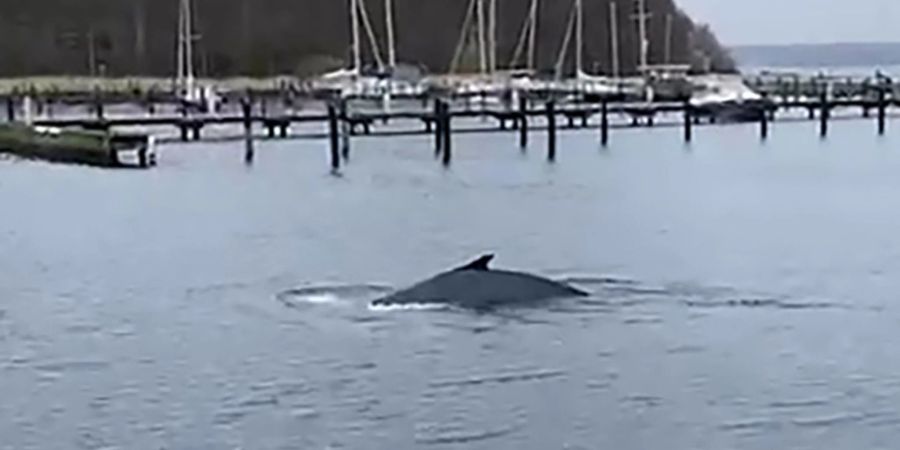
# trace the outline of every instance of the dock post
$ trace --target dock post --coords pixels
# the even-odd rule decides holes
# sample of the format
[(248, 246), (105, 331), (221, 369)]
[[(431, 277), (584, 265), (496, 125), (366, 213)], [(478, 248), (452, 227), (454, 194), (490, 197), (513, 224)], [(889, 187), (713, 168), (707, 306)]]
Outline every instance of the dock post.
[(186, 142), (190, 139), (188, 123), (188, 112), (184, 102), (181, 102), (179, 108), (181, 118), (178, 125), (180, 130), (180, 136), (182, 142)]
[(339, 105), (339, 115), (341, 130), (341, 155), (344, 161), (348, 161), (350, 156), (350, 145), (351, 127), (348, 115), (347, 103), (345, 99), (341, 99)]
[(821, 96), (820, 103), (820, 138), (826, 138), (828, 133), (828, 124), (830, 113), (830, 109), (827, 97), (827, 93), (823, 92)]
[(138, 150), (138, 166), (141, 168), (145, 168), (149, 167), (147, 155), (147, 146), (141, 146)]
[(339, 127), (338, 112), (333, 103), (328, 103), (328, 110), (329, 135), (330, 147), (330, 159), (332, 172), (336, 172), (340, 169), (339, 136)]
[(103, 101), (101, 97), (101, 91), (95, 87), (92, 94), (92, 99), (97, 120), (103, 121), (105, 114)]
[(878, 133), (880, 136), (885, 134), (886, 126), (886, 109), (887, 105), (886, 100), (886, 94), (884, 88), (880, 86), (878, 96)]
[(103, 100), (98, 100), (95, 105), (96, 109), (96, 116), (98, 120), (103, 121), (105, 116), (104, 105), (102, 101)]
[(556, 145), (557, 136), (555, 101), (551, 100), (546, 103), (546, 110), (548, 137), (548, 150), (547, 157), (549, 162), (554, 162), (556, 159)]
[(524, 96), (520, 96), (519, 101), (519, 146), (523, 151), (527, 148), (528, 144), (529, 123), (528, 118), (528, 107), (527, 100)]
[(601, 103), (601, 144), (603, 147), (607, 147), (609, 142), (609, 131), (608, 108), (608, 100), (604, 98)]
[(443, 134), (442, 143), (442, 162), (444, 166), (449, 166), (452, 158), (452, 116), (448, 102), (442, 102), (442, 108), (441, 106), (443, 121), (441, 128)]
[(762, 141), (768, 140), (769, 130), (769, 119), (767, 107), (765, 103), (764, 103), (761, 110), (760, 119), (760, 137)]
[(435, 153), (435, 158), (441, 157), (443, 134), (442, 130), (443, 124), (443, 116), (442, 112), (443, 104), (440, 99), (435, 99), (433, 110), (433, 125)]
[(251, 115), (252, 111), (252, 107), (249, 99), (241, 99), (242, 116), (245, 144), (245, 157), (244, 159), (246, 164), (252, 164), (254, 157), (254, 146), (252, 132), (252, 119)]
[(685, 100), (683, 104), (684, 111), (684, 139), (686, 143), (692, 143), (693, 132), (692, 127), (693, 129), (692, 107), (689, 100)]
[(7, 109), (7, 118), (8, 122), (15, 122), (16, 118), (16, 101), (15, 96), (11, 95), (7, 97), (6, 105)]

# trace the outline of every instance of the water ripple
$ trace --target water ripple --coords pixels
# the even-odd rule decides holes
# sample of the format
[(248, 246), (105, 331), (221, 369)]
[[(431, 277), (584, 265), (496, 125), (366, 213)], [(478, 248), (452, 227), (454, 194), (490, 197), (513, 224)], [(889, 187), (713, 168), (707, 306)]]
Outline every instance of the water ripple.
[(698, 308), (759, 308), (792, 309), (796, 310), (803, 309), (848, 309), (849, 306), (831, 302), (819, 301), (808, 301), (786, 300), (771, 298), (739, 298), (737, 299), (707, 300), (685, 300), (684, 304), (689, 307)]
[(769, 431), (782, 427), (781, 423), (772, 419), (766, 418), (750, 418), (733, 421), (730, 421), (719, 425), (719, 429), (726, 431), (747, 432), (754, 432)]
[(785, 409), (806, 408), (820, 406), (824, 406), (829, 404), (829, 400), (825, 398), (815, 398), (811, 399), (783, 400), (770, 402), (768, 407), (775, 409)]
[(630, 395), (623, 398), (622, 402), (645, 408), (652, 408), (660, 405), (664, 400), (660, 397), (652, 395), (646, 395), (636, 394), (634, 395)]
[(666, 353), (671, 354), (690, 354), (701, 353), (705, 351), (706, 347), (697, 345), (683, 345), (679, 346), (673, 347), (666, 349)]
[(503, 384), (517, 382), (538, 381), (562, 377), (566, 375), (565, 371), (557, 370), (542, 370), (544, 371), (522, 372), (518, 372), (506, 374), (479, 376), (458, 380), (450, 380), (438, 381), (429, 383), (429, 387), (436, 388), (471, 386), (496, 383)]
[(840, 424), (851, 423), (858, 423), (872, 416), (868, 414), (862, 413), (838, 413), (833, 415), (796, 418), (792, 420), (792, 423), (798, 426), (805, 427), (829, 427)]
[(416, 442), (421, 444), (432, 445), (465, 444), (471, 444), (477, 442), (504, 437), (518, 430), (518, 427), (511, 427), (501, 429), (477, 431), (473, 432), (456, 432), (443, 434), (432, 437), (417, 437)]
[(623, 319), (623, 323), (627, 325), (655, 324), (663, 323), (663, 318), (653, 315), (644, 315), (640, 316), (627, 317)]
[(55, 373), (61, 374), (69, 372), (88, 372), (101, 371), (107, 369), (112, 365), (105, 361), (78, 360), (74, 360), (70, 361), (64, 361), (40, 364), (33, 367), (40, 372)]
[(558, 281), (568, 284), (589, 285), (612, 286), (634, 286), (638, 284), (638, 281), (632, 279), (609, 276), (580, 276), (576, 275), (574, 276), (570, 276), (559, 279)]

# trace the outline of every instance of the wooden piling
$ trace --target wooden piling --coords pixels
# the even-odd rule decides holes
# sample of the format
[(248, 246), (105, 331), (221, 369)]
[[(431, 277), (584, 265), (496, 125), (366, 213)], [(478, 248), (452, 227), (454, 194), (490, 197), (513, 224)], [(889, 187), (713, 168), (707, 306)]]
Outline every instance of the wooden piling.
[(148, 156), (147, 154), (148, 150), (146, 146), (142, 146), (142, 147), (138, 149), (138, 164), (140, 168), (148, 168), (149, 166)]
[(254, 146), (252, 132), (252, 107), (249, 99), (241, 99), (242, 121), (244, 130), (245, 150), (245, 157), (244, 159), (246, 164), (252, 164), (254, 157)]
[(181, 102), (178, 109), (181, 117), (179, 122), (180, 136), (182, 142), (186, 142), (190, 140), (188, 121), (188, 113), (185, 103)]
[(16, 101), (15, 96), (11, 95), (7, 99), (6, 103), (7, 111), (7, 118), (8, 122), (15, 122), (16, 118)]
[(95, 108), (96, 116), (99, 121), (103, 121), (105, 117), (105, 108), (102, 99), (97, 99), (95, 104)]
[(692, 107), (689, 100), (685, 100), (683, 104), (684, 122), (684, 139), (686, 143), (692, 143), (693, 131)]
[(877, 121), (878, 129), (878, 133), (880, 136), (885, 134), (886, 128), (886, 109), (887, 105), (886, 98), (886, 94), (884, 89), (880, 87), (878, 95), (878, 116)]
[(529, 123), (528, 116), (528, 108), (527, 99), (523, 96), (519, 98), (519, 146), (523, 151), (527, 148), (528, 144)]
[[(760, 137), (762, 141), (768, 140), (769, 130), (769, 118), (768, 103), (764, 101), (761, 107), (760, 116)], [(765, 96), (763, 100), (766, 100)]]
[(604, 148), (608, 146), (609, 138), (609, 131), (608, 108), (608, 100), (604, 98), (601, 104), (601, 124), (600, 128), (601, 138), (601, 144)]
[(350, 141), (351, 133), (346, 100), (342, 99), (339, 104), (339, 121), (341, 133), (341, 155), (344, 161), (348, 161), (350, 157)]
[(103, 121), (105, 116), (103, 100), (101, 96), (101, 91), (95, 87), (92, 93), (91, 100), (93, 104), (95, 114), (98, 121)]
[(443, 112), (442, 114), (443, 102), (439, 99), (434, 100), (433, 115), (433, 124), (434, 122), (433, 130), (434, 136), (435, 158), (440, 157), (442, 152), (443, 130), (442, 132), (443, 122)]
[(828, 124), (830, 113), (830, 107), (828, 103), (827, 93), (823, 92), (820, 99), (820, 138), (826, 138), (828, 133)]
[(442, 162), (444, 166), (449, 166), (452, 158), (452, 124), (451, 126), (452, 117), (449, 105), (447, 102), (442, 102), (442, 110), (443, 122), (441, 127), (443, 136), (442, 141)]
[(329, 137), (330, 145), (330, 156), (331, 168), (333, 172), (337, 172), (340, 168), (339, 138), (339, 128), (338, 111), (334, 104), (329, 103), (328, 108)]
[(548, 140), (547, 157), (549, 162), (554, 162), (556, 159), (557, 130), (556, 121), (556, 116), (555, 101), (551, 100), (546, 103), (546, 114), (547, 122)]

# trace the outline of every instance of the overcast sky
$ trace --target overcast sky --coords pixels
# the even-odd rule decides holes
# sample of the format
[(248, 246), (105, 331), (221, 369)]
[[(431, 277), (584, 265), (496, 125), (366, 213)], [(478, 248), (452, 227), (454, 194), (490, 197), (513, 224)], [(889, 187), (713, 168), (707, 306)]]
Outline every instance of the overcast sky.
[(900, 42), (900, 0), (674, 0), (696, 20), (711, 24), (719, 37), (726, 44), (762, 44), (842, 42)]

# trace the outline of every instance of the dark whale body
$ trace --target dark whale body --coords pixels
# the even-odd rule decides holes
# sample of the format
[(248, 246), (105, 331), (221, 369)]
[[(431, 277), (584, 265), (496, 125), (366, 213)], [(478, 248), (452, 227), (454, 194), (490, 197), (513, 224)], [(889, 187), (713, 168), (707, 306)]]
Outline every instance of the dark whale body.
[(525, 273), (502, 270), (493, 270), (488, 266), (494, 255), (486, 255), (466, 265), (440, 274), (405, 289), (371, 302), (375, 306), (389, 306), (417, 304), (446, 304), (469, 309), (486, 310), (507, 306), (524, 306), (554, 299), (587, 296), (587, 293), (562, 283)]

